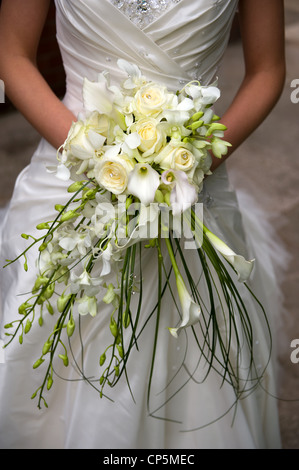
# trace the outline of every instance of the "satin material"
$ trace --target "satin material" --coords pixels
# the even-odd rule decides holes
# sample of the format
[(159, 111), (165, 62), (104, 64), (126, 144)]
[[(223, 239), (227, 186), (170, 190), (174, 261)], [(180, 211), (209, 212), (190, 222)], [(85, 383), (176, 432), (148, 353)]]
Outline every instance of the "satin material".
[[(105, 398), (100, 399), (96, 391), (77, 377), (73, 360), (67, 370), (59, 362), (55, 369), (54, 385), (47, 397), (49, 409), (37, 410), (36, 402), (29, 399), (42, 380), (42, 370), (32, 371), (32, 365), (40, 355), (47, 325), (54, 324), (56, 317), (44, 316), (45, 327), (34, 325), (21, 347), (16, 340), (5, 352), (5, 364), (0, 365), (0, 448), (8, 448), (131, 449), (138, 448), (157, 449), (280, 448), (280, 440), (276, 402), (261, 389), (240, 402), (235, 417), (233, 409), (229, 412), (235, 400), (233, 389), (222, 383), (219, 375), (211, 373), (207, 381), (199, 385), (187, 375), (186, 369), (193, 370), (197, 365), (198, 351), (191, 334), (181, 335), (177, 341), (170, 335), (167, 328), (175, 325), (178, 320), (177, 312), (170, 296), (164, 296), (152, 393), (147, 409), (147, 387), (152, 355), (155, 320), (150, 321), (140, 343), (140, 351), (133, 351), (128, 368), (128, 374), (135, 401), (133, 401), (125, 379), (120, 380), (116, 388), (106, 391), (113, 402)], [(96, 79), (98, 73), (105, 69), (109, 70), (112, 83), (122, 77), (115, 64), (119, 57), (136, 63), (147, 77), (162, 82), (174, 90), (197, 75), (201, 75), (204, 83), (209, 83), (213, 79), (229, 38), (230, 27), (237, 4), (235, 0), (223, 0), (216, 5), (208, 0), (182, 0), (142, 31), (135, 26), (107, 0), (56, 0), (58, 38), (67, 75), (67, 93), (64, 99), (65, 104), (76, 113), (82, 110), (81, 89), (83, 78)], [(42, 220), (53, 218), (55, 203), (63, 203), (65, 199), (65, 185), (46, 172), (44, 167), (55, 162), (56, 152), (48, 143), (42, 140), (30, 164), (18, 177), (9, 210), (6, 216), (2, 236), (2, 265), (6, 258), (13, 259), (28, 243), (18, 235), (23, 232), (34, 234), (33, 227)], [(253, 248), (246, 244), (242, 218), (234, 191), (230, 188), (224, 165), (208, 179), (205, 188), (205, 218), (210, 227), (235, 250), (245, 255)], [(4, 269), (1, 279), (2, 311), (2, 326), (16, 318), (18, 306), (23, 300), (18, 295), (30, 290), (33, 281), (36, 252), (28, 254), (29, 273), (24, 273), (21, 262)], [(101, 305), (100, 314), (94, 319), (83, 317), (82, 322), (82, 333), (86, 345), (84, 353), (86, 377), (97, 378), (99, 374), (98, 358), (107, 344), (107, 326), (111, 312), (109, 307)], [(156, 262), (150, 251), (145, 251), (143, 258), (145, 284), (143, 321), (156, 301)], [(245, 289), (242, 295), (251, 313), (254, 327), (260, 338), (256, 346), (256, 360), (263, 366), (268, 354), (268, 345), (264, 336), (262, 322), (255, 313), (255, 307)], [(186, 260), (196, 279), (201, 277), (200, 264), (190, 249), (185, 251)], [(274, 373), (270, 363), (264, 382), (271, 392), (275, 392)], [(81, 349), (78, 337), (73, 346), (74, 356), (80, 363)], [(255, 271), (254, 280), (260, 285), (269, 279)], [(200, 381), (206, 369), (203, 363), (197, 370), (195, 378)], [(213, 421), (217, 421), (201, 430), (189, 431)], [(149, 410), (162, 419), (149, 416)], [(184, 359), (187, 343), (189, 351)], [(206, 297), (204, 289), (201, 294)]]

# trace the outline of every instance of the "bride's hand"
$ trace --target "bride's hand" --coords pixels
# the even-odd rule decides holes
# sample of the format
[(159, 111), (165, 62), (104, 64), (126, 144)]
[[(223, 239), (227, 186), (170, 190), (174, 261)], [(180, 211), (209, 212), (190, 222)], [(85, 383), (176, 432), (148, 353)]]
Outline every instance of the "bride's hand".
[(0, 78), (4, 81), (6, 94), (16, 107), (36, 129), (44, 137), (57, 149), (64, 142), (71, 124), (75, 117), (61, 102), (41, 75), (36, 64), (36, 55), (40, 38), (49, 8), (50, 0), (2, 0), (0, 15)]

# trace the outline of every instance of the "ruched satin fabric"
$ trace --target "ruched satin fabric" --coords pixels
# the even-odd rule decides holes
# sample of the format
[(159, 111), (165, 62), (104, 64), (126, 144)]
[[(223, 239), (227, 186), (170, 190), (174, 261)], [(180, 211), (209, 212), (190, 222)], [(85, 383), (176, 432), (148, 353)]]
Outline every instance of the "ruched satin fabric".
[[(59, 363), (56, 367), (53, 388), (47, 396), (49, 409), (37, 410), (36, 401), (29, 399), (43, 378), (42, 370), (32, 371), (32, 365), (40, 355), (47, 325), (54, 324), (56, 318), (44, 315), (45, 326), (34, 325), (21, 347), (17, 340), (5, 352), (5, 363), (0, 365), (0, 448), (5, 449), (25, 448), (48, 449), (161, 449), (280, 448), (280, 440), (276, 402), (261, 389), (239, 402), (235, 416), (233, 405), (235, 397), (231, 388), (225, 384), (221, 389), (221, 378), (212, 372), (207, 381), (199, 385), (187, 375), (186, 368), (192, 370), (197, 366), (198, 350), (190, 335), (181, 335), (177, 341), (169, 333), (167, 328), (176, 324), (178, 316), (170, 296), (164, 296), (150, 408), (147, 407), (147, 389), (151, 363), (155, 325), (154, 320), (150, 321), (140, 343), (140, 351), (133, 351), (128, 371), (134, 402), (125, 379), (107, 393), (113, 401), (103, 398), (91, 387), (78, 378), (73, 363), (67, 369)], [(108, 69), (112, 83), (116, 84), (124, 77), (115, 64), (121, 58), (137, 64), (148, 78), (163, 83), (175, 91), (192, 79), (199, 78), (206, 85), (213, 80), (229, 39), (231, 25), (238, 2), (234, 0), (211, 1), (207, 0), (182, 0), (141, 31), (108, 0), (56, 0), (57, 14), (57, 35), (67, 76), (67, 92), (63, 102), (75, 113), (82, 112), (82, 84), (84, 76), (95, 81), (99, 72)], [(35, 234), (34, 228), (41, 220), (53, 218), (54, 204), (66, 201), (65, 185), (45, 170), (46, 165), (55, 164), (57, 152), (43, 138), (29, 166), (19, 175), (3, 227), (1, 263), (18, 255), (28, 242), (19, 237), (22, 232)], [(246, 233), (236, 196), (229, 184), (224, 165), (206, 182), (205, 197), (208, 202), (205, 212), (206, 221), (214, 232), (221, 237), (236, 251), (247, 256), (253, 256), (251, 245), (245, 243)], [(18, 317), (18, 307), (23, 300), (21, 294), (30, 291), (35, 275), (35, 251), (28, 255), (29, 272), (25, 273), (21, 261), (1, 271), (1, 295), (2, 299), (1, 336), (5, 340), (3, 325)], [(82, 334), (85, 345), (84, 353), (85, 375), (91, 378), (99, 377), (99, 356), (107, 342), (107, 326), (111, 312), (109, 307), (102, 307), (96, 318), (82, 318)], [(156, 301), (156, 261), (149, 251), (145, 251), (143, 262), (144, 270), (144, 304), (143, 319)], [(262, 325), (254, 312), (254, 305), (244, 290), (244, 300), (252, 314), (260, 340), (256, 347), (257, 362), (263, 364), (268, 353)], [(267, 282), (265, 289), (275, 290), (275, 280), (267, 278), (264, 272), (255, 270), (254, 282), (260, 286)], [(196, 278), (200, 276), (200, 265), (191, 250), (186, 250), (186, 259)], [(264, 383), (275, 393), (274, 373), (270, 363)], [(79, 337), (72, 346), (77, 362), (82, 358)], [(200, 379), (206, 369), (203, 364), (197, 371), (196, 379)], [(188, 351), (185, 366), (181, 366), (188, 342)], [(214, 421), (216, 422), (200, 430), (190, 430)], [(159, 419), (149, 415), (149, 411), (154, 413)]]

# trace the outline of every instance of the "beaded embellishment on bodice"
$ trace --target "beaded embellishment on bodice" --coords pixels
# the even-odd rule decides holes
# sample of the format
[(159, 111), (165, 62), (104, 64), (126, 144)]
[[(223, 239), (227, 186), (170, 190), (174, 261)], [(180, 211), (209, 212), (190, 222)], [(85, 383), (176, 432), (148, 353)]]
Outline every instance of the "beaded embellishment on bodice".
[(115, 6), (131, 20), (135, 24), (142, 29), (151, 23), (156, 19), (164, 12), (168, 9), (175, 4), (179, 3), (182, 0), (110, 0), (113, 5)]

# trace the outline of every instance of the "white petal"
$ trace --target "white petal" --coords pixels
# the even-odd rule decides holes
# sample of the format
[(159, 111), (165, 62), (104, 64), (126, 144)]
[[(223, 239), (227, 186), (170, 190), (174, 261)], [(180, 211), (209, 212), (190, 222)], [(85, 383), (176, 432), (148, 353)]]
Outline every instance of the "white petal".
[(176, 277), (176, 282), (179, 296), (182, 309), (182, 320), (180, 324), (177, 328), (169, 328), (170, 333), (174, 336), (177, 337), (180, 329), (196, 324), (199, 320), (201, 314), (201, 310), (199, 306), (192, 299), (188, 292), (182, 277), (178, 274)]
[(68, 181), (70, 178), (70, 171), (65, 165), (61, 163), (62, 164), (58, 164), (57, 168), (56, 175), (57, 178), (62, 180), (63, 181)]
[(65, 237), (59, 241), (59, 245), (64, 249), (68, 251), (72, 251), (75, 247), (77, 243), (77, 240), (73, 238), (69, 237)]
[(83, 85), (83, 95), (84, 107), (89, 111), (97, 111), (104, 114), (110, 114), (112, 110), (114, 98), (114, 93), (109, 90), (106, 82), (92, 82), (85, 78)]
[(193, 100), (192, 100), (189, 98), (185, 98), (178, 104), (177, 109), (180, 110), (184, 111), (188, 111), (192, 109), (193, 109), (194, 105)]
[(130, 174), (127, 188), (129, 193), (139, 198), (142, 204), (148, 205), (154, 201), (155, 195), (157, 189), (160, 184), (160, 176), (149, 164), (145, 163), (140, 163), (135, 165), (134, 170)]
[(121, 147), (120, 145), (114, 145), (110, 147), (105, 151), (105, 157), (107, 157), (107, 159), (113, 158), (115, 157), (119, 154)]
[(140, 78), (141, 76), (141, 72), (139, 68), (134, 64), (132, 64), (122, 59), (119, 59), (117, 62), (118, 67), (124, 71), (131, 77), (135, 77)]
[(254, 264), (254, 260), (248, 261), (242, 256), (237, 254), (232, 250), (221, 240), (215, 235), (209, 231), (205, 231), (207, 236), (214, 247), (234, 268), (238, 274), (238, 280), (241, 282), (246, 282), (251, 274)]
[(128, 146), (131, 149), (135, 149), (140, 145), (141, 141), (140, 135), (136, 132), (130, 134), (126, 137), (125, 142)]
[(97, 132), (90, 130), (88, 133), (88, 138), (93, 148), (97, 150), (101, 148), (104, 144), (106, 139), (107, 138)]
[(212, 86), (208, 86), (210, 87), (202, 87), (201, 91), (202, 93), (202, 100), (203, 104), (211, 104), (217, 101), (220, 97), (220, 92), (219, 88)]

